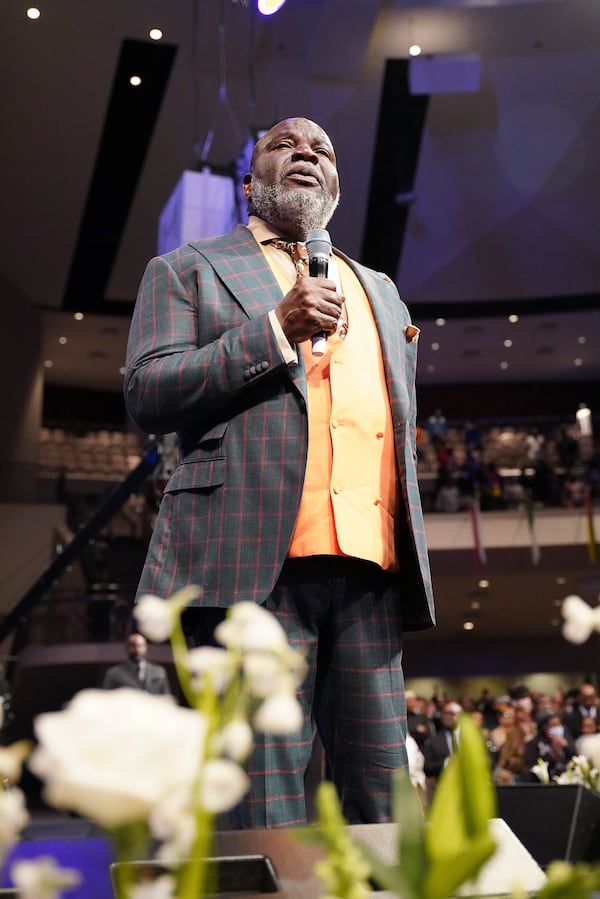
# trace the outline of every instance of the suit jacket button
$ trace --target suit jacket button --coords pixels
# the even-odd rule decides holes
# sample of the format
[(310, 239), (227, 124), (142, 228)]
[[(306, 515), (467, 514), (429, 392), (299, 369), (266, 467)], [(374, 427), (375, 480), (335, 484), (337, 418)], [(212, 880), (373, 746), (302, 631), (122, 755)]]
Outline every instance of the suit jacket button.
[(254, 365), (250, 367), (249, 372), (251, 376), (255, 376), (257, 373), (256, 365), (255, 367)]

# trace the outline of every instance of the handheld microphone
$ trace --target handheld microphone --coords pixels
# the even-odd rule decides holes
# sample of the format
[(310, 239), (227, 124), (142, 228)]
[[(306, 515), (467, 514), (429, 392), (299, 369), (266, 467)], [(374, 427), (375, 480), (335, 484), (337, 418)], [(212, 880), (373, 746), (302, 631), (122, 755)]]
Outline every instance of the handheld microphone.
[[(330, 235), (326, 229), (312, 229), (308, 231), (305, 243), (309, 262), (309, 273), (310, 277), (327, 278), (329, 261), (332, 245)], [(322, 331), (314, 335), (311, 340), (312, 344), (312, 355), (317, 356), (323, 356), (326, 349), (327, 335)]]

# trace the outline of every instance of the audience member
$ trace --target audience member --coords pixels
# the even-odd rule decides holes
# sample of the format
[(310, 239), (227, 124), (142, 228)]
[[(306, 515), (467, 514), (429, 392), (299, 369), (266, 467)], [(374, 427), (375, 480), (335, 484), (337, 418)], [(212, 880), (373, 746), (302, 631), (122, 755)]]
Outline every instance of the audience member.
[(600, 724), (600, 715), (598, 695), (596, 689), (592, 683), (585, 683), (580, 686), (577, 697), (577, 701), (573, 706), (572, 710), (565, 714), (564, 721), (566, 727), (570, 735), (575, 739), (582, 735), (582, 723), (585, 718), (591, 718)]
[(406, 701), (407, 721), (408, 732), (413, 738), (421, 750), (425, 741), (434, 735), (436, 731), (433, 721), (425, 714), (424, 709), (423, 701), (413, 690), (407, 690), (405, 694)]
[(425, 776), (433, 778), (438, 778), (455, 748), (454, 739), (459, 718), (463, 710), (460, 704), (452, 699), (443, 703), (440, 715), (440, 728), (438, 732), (424, 743), (423, 748)]
[(122, 687), (128, 687), (159, 695), (169, 695), (171, 691), (166, 671), (162, 666), (147, 660), (147, 641), (141, 634), (135, 633), (129, 636), (126, 642), (127, 660), (111, 667), (106, 671), (102, 684), (103, 689), (114, 689)]
[[(567, 735), (561, 717), (554, 712), (546, 712), (539, 716), (537, 735), (527, 743), (524, 753), (524, 759), (525, 767), (529, 772), (540, 760), (548, 765), (548, 776), (552, 779), (565, 772), (568, 763), (576, 753), (576, 747), (571, 737)], [(531, 779), (536, 778), (534, 774)]]

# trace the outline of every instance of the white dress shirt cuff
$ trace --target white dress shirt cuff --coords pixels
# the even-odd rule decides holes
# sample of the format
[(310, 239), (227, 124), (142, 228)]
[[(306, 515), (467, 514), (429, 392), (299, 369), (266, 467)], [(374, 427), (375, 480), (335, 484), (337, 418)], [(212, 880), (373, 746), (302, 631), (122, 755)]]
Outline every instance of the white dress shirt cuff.
[(269, 319), (275, 336), (285, 362), (289, 365), (298, 363), (298, 356), (294, 347), (292, 347), (284, 333), (274, 309), (269, 312)]

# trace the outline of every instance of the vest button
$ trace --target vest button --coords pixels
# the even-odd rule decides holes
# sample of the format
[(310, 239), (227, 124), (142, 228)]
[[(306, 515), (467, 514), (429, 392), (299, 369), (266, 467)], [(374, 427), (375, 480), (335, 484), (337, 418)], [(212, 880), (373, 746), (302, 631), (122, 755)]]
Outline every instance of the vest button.
[(335, 418), (331, 421), (331, 425), (334, 429), (338, 427), (338, 422)]
[(380, 431), (378, 431), (376, 435), (377, 439), (383, 439), (384, 435), (384, 432)]
[(333, 491), (335, 494), (339, 494), (343, 492), (343, 489), (339, 486), (334, 484)]
[(374, 501), (374, 505), (377, 506), (381, 504), (382, 502), (382, 501), (381, 497), (376, 497)]

